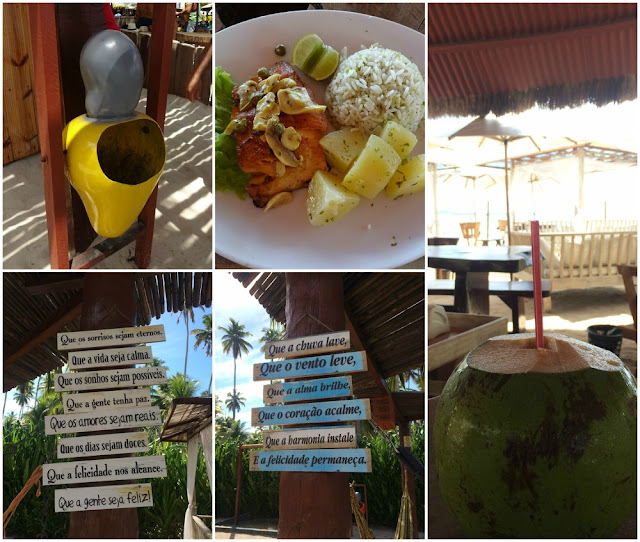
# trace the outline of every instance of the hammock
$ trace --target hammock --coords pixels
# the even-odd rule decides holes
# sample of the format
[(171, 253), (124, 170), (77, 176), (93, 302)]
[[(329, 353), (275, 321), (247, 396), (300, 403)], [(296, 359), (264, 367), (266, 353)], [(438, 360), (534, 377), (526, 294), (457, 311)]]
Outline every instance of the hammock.
[(368, 420), (376, 432), (384, 438), (388, 442), (397, 458), (424, 484), (424, 466), (421, 461), (414, 456), (409, 450), (408, 448), (401, 446), (396, 447), (387, 434), (372, 420)]
[(372, 531), (369, 528), (362, 512), (353, 487), (353, 484), (349, 484), (350, 492), (350, 499), (351, 503), (352, 511), (355, 517), (361, 539), (371, 539), (375, 538)]
[(34, 471), (23, 488), (13, 500), (3, 515), (3, 539), (4, 537), (6, 528), (15, 511), (23, 498), (24, 498), (34, 484), (39, 484), (36, 492), (36, 497), (40, 497), (40, 480), (42, 476), (42, 465), (39, 465)]
[(411, 510), (411, 501), (408, 492), (407, 480), (408, 476), (405, 476), (402, 498), (401, 499), (401, 506), (397, 525), (395, 533), (395, 539), (407, 539), (413, 537), (413, 524)]

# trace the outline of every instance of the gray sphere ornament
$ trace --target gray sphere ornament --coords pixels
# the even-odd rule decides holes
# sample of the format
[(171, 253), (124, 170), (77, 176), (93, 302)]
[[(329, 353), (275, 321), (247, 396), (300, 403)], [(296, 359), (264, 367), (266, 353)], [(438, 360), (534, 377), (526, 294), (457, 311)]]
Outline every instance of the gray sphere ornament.
[(124, 118), (132, 115), (139, 101), (144, 81), (144, 69), (140, 54), (135, 44), (124, 34), (115, 30), (103, 30), (90, 38), (83, 47), (80, 57), (80, 68), (85, 88), (85, 105), (88, 116), (93, 118), (110, 119)]

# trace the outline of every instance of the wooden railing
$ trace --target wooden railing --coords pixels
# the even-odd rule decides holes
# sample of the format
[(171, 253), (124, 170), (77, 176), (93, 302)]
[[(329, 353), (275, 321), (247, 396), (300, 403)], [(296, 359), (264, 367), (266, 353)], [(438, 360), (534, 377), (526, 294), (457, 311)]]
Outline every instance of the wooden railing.
[[(616, 267), (618, 264), (636, 265), (637, 251), (637, 231), (619, 232), (561, 233), (540, 233), (540, 246), (544, 259), (542, 263), (542, 279), (551, 280), (553, 291), (571, 288), (584, 288), (598, 286), (622, 286)], [(514, 232), (512, 236), (512, 245), (531, 245), (530, 233)], [(519, 276), (530, 280), (532, 271), (528, 268)]]
[[(598, 233), (605, 232), (624, 232), (637, 231), (637, 219), (591, 219), (579, 223), (571, 220), (543, 221), (539, 223), (541, 233), (570, 233), (585, 232), (589, 233), (593, 232)], [(512, 231), (517, 232), (530, 232), (530, 222), (514, 222)]]

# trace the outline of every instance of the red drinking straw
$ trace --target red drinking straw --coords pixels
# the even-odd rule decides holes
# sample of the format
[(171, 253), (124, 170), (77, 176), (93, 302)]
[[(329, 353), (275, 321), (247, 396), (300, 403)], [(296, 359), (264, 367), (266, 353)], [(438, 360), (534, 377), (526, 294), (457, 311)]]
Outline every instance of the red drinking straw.
[(535, 323), (536, 346), (539, 348), (544, 348), (543, 327), (542, 304), (541, 271), (540, 256), (539, 220), (531, 221), (532, 260), (533, 268), (533, 283)]

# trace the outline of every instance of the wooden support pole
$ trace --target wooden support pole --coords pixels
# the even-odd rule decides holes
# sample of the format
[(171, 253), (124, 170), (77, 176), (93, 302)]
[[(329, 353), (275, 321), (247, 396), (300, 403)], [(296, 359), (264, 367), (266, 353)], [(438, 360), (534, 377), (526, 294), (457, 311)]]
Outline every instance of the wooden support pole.
[(62, 141), (63, 118), (58, 49), (58, 37), (55, 13), (55, 4), (30, 4), (29, 9), (34, 71), (35, 86), (43, 175), (50, 264), (53, 269), (68, 269), (70, 264), (69, 257), (69, 241), (67, 227), (67, 212)]
[[(175, 28), (175, 4), (157, 4), (153, 7), (153, 29), (150, 47), (148, 67), (147, 107), (145, 112), (156, 121), (163, 131), (164, 127), (171, 65), (172, 47), (172, 39)], [(158, 187), (157, 185), (139, 216), (139, 220), (144, 224), (145, 229), (138, 237), (136, 242), (135, 263), (140, 268), (147, 269), (150, 264)]]
[[(280, 476), (278, 538), (351, 538), (351, 509), (349, 491), (349, 473), (316, 473), (282, 472)], [(287, 338), (337, 331), (345, 329), (343, 283), (342, 275), (337, 273), (286, 273), (286, 320)]]
[[(134, 326), (136, 322), (136, 304), (135, 277), (133, 273), (116, 273), (94, 272), (86, 274), (83, 308), (80, 323), (80, 330), (103, 329)], [(136, 508), (125, 508), (90, 511), (70, 512), (68, 538), (86, 539), (99, 538), (138, 538), (138, 521)]]
[[(402, 488), (406, 479), (408, 493), (411, 503), (412, 529), (412, 538), (417, 539), (418, 537), (418, 525), (417, 510), (415, 488), (415, 481), (413, 473), (401, 463), (402, 481)], [(405, 442), (405, 437), (410, 437), (410, 425), (408, 421), (401, 421), (398, 426), (399, 430), (400, 446), (404, 446)], [(412, 446), (406, 446), (410, 449)]]

